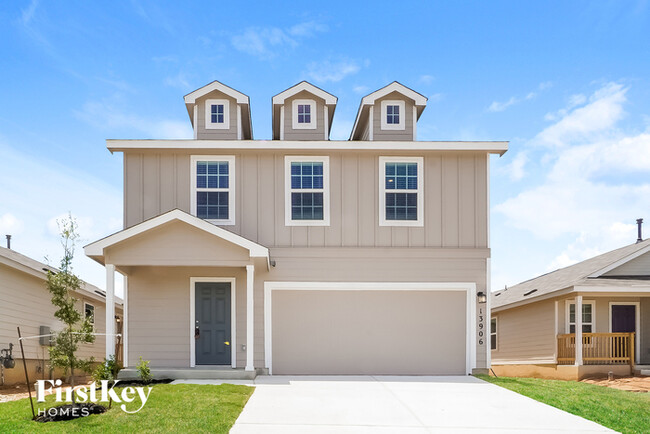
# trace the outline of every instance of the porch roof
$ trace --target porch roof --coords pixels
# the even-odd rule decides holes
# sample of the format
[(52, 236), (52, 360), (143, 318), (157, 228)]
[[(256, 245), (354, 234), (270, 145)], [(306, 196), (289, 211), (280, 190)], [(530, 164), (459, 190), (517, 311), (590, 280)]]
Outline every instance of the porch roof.
[(224, 242), (234, 248), (244, 249), (238, 251), (245, 251), (250, 259), (259, 258), (266, 259), (267, 267), (269, 263), (269, 252), (268, 248), (227, 230), (178, 209), (175, 209), (108, 236), (85, 246), (84, 251), (87, 256), (103, 265), (106, 261), (107, 249), (115, 248), (119, 244), (126, 243), (130, 241), (142, 240), (145, 234), (158, 234), (154, 231), (166, 230), (162, 226), (167, 227), (171, 224), (180, 223), (187, 225), (186, 227), (212, 235), (220, 242)]
[(605, 276), (606, 273), (650, 251), (650, 238), (646, 240), (614, 250), (561, 269), (556, 270), (505, 289), (493, 292), (491, 296), (492, 309), (499, 310), (538, 301), (567, 292), (590, 292), (618, 292), (625, 293), (650, 292), (650, 276)]

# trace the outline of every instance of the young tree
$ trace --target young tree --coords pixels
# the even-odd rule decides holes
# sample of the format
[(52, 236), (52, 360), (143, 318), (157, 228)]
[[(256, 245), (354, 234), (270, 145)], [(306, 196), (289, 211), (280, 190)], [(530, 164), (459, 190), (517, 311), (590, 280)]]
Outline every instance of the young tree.
[[(89, 373), (94, 359), (80, 359), (76, 355), (80, 343), (91, 343), (95, 340), (91, 318), (85, 318), (76, 308), (77, 299), (73, 295), (81, 286), (81, 280), (72, 272), (72, 262), (74, 255), (75, 240), (79, 237), (77, 233), (77, 224), (70, 214), (66, 218), (56, 222), (59, 227), (64, 254), (58, 272), (48, 271), (47, 281), (46, 285), (52, 297), (52, 303), (57, 309), (54, 315), (64, 324), (63, 330), (55, 334), (53, 346), (49, 350), (52, 366), (63, 368), (65, 373), (70, 375), (71, 387), (75, 388), (74, 379), (75, 369), (79, 369)], [(72, 394), (73, 404), (75, 401), (75, 393)]]

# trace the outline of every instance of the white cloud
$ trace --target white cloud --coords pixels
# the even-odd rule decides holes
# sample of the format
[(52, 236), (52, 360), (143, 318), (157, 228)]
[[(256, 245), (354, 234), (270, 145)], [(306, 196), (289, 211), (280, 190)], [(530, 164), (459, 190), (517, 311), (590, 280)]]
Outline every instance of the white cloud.
[(146, 138), (167, 139), (174, 139), (191, 138), (193, 134), (189, 121), (181, 121), (169, 119), (165, 120), (155, 120), (137, 115), (123, 112), (117, 106), (110, 102), (105, 100), (87, 102), (81, 111), (75, 111), (76, 116), (97, 128), (108, 130), (113, 130), (121, 128), (126, 128), (144, 134)]
[[(61, 255), (61, 247), (55, 220), (70, 213), (78, 219), (80, 236), (73, 264), (75, 272), (83, 279), (101, 288), (105, 287), (105, 272), (103, 267), (86, 257), (82, 249), (83, 245), (121, 229), (122, 223), (122, 190), (100, 180), (90, 173), (42, 159), (36, 160), (15, 150), (22, 147), (20, 143), (10, 147), (0, 143), (0, 153), (3, 157), (3, 169), (0, 173), (0, 185), (7, 187), (0, 189), (0, 204), (10, 211), (0, 216), (0, 230), (4, 233), (12, 233), (12, 249), (44, 263), (46, 256), (54, 266), (58, 266)], [(38, 174), (34, 176), (25, 176), (25, 174)]]
[(511, 163), (507, 164), (503, 169), (507, 174), (511, 180), (515, 181), (519, 181), (525, 176), (526, 172), (525, 167), (528, 161), (528, 156), (526, 152), (522, 151), (517, 154), (512, 160)]
[(235, 49), (240, 51), (257, 57), (263, 60), (271, 59), (277, 55), (279, 50), (286, 48), (294, 48), (299, 45), (300, 40), (328, 30), (327, 26), (313, 21), (309, 21), (294, 25), (285, 30), (277, 27), (252, 27), (246, 28), (242, 33), (231, 36), (231, 43)]
[(431, 84), (435, 79), (436, 78), (432, 75), (424, 74), (426, 75), (422, 75), (419, 77), (419, 81), (424, 84)]
[(501, 102), (497, 101), (493, 101), (490, 105), (487, 110), (490, 112), (501, 112), (514, 105), (521, 103), (521, 102), (535, 99), (538, 96), (539, 92), (542, 92), (552, 87), (552, 82), (543, 82), (538, 85), (536, 90), (527, 93), (524, 97), (520, 97), (512, 96), (508, 100)]
[(437, 102), (441, 101), (444, 97), (444, 94), (440, 93), (436, 93), (429, 96), (428, 101), (430, 103)]
[[(505, 217), (508, 225), (529, 232), (541, 240), (555, 240), (567, 237), (575, 239), (556, 259), (552, 267), (583, 259), (593, 254), (634, 242), (632, 222), (648, 212), (650, 200), (650, 133), (623, 136), (618, 132), (616, 122), (622, 118), (626, 90), (620, 85), (611, 82), (594, 92), (587, 105), (568, 111), (565, 116), (536, 136), (528, 145), (529, 152), (543, 152), (550, 168), (541, 184), (527, 189), (495, 206), (494, 210)], [(538, 143), (557, 145), (549, 149), (538, 149)]]
[(164, 83), (166, 86), (175, 87), (184, 90), (190, 89), (190, 85), (184, 72), (179, 72), (177, 75), (168, 77), (165, 78)]
[(360, 69), (358, 62), (353, 60), (341, 60), (339, 61), (326, 60), (319, 62), (312, 62), (307, 65), (307, 70), (306, 74), (316, 82), (338, 82), (350, 75), (356, 74)]
[(23, 9), (21, 15), (21, 19), (23, 24), (26, 25), (30, 23), (33, 18), (37, 8), (39, 4), (39, 0), (32, 0), (27, 8)]

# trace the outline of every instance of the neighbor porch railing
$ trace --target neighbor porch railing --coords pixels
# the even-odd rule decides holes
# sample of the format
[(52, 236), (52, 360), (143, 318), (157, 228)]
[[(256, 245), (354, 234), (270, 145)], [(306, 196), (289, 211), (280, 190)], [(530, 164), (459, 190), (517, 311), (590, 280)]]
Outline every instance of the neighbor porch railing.
[[(635, 338), (634, 333), (582, 333), (582, 354), (583, 364), (588, 365), (604, 364), (605, 365), (623, 365), (628, 364), (633, 366), (635, 353), (634, 344)], [(557, 336), (558, 344), (558, 350), (557, 363), (561, 365), (569, 365), (575, 363), (575, 355), (576, 339), (575, 334), (563, 334)]]

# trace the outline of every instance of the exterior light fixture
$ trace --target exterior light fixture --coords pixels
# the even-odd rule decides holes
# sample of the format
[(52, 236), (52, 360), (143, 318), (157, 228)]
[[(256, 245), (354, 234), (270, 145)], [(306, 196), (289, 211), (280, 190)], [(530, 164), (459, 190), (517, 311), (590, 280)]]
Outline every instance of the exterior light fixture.
[(477, 293), (477, 295), (478, 303), (482, 304), (487, 302), (487, 295), (483, 292), (481, 291)]

